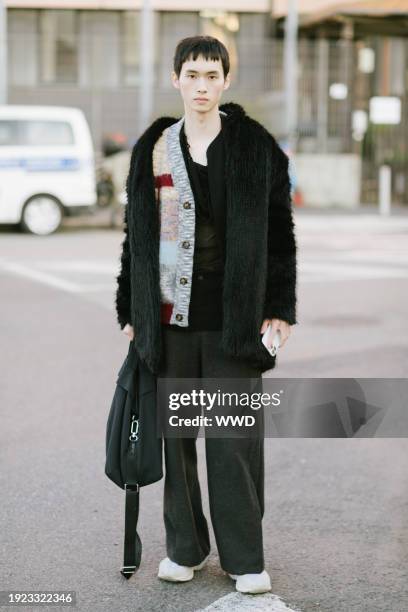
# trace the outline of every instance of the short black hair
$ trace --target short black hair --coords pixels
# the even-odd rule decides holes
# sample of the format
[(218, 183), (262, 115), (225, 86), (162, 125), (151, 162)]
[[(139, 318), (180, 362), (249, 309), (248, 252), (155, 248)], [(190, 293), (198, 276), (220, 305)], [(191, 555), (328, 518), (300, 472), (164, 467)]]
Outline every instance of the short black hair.
[(185, 38), (179, 41), (176, 48), (174, 58), (174, 70), (179, 78), (183, 63), (191, 59), (196, 60), (200, 54), (207, 60), (220, 60), (222, 64), (224, 74), (224, 78), (228, 75), (230, 68), (230, 61), (228, 52), (223, 43), (216, 38), (211, 36), (198, 35)]

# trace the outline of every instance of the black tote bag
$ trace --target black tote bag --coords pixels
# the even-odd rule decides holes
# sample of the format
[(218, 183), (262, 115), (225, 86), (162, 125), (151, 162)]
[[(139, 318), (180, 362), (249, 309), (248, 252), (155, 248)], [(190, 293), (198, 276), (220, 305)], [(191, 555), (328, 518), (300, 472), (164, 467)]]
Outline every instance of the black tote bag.
[(156, 403), (157, 395), (157, 378), (139, 358), (133, 342), (130, 342), (128, 353), (119, 371), (107, 422), (105, 444), (106, 450), (105, 475), (126, 492), (125, 513), (124, 561), (121, 573), (127, 580), (140, 567), (142, 547), (137, 530), (137, 524), (139, 512), (139, 488), (158, 481), (163, 477), (162, 456), (162, 437), (158, 434), (161, 432)]

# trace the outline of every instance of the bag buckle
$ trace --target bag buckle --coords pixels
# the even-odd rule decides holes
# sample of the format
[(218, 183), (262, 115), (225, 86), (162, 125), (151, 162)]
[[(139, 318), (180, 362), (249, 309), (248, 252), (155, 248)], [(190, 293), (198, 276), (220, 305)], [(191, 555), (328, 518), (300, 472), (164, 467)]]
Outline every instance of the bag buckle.
[(131, 565), (124, 565), (121, 569), (120, 571), (123, 576), (127, 579), (131, 578), (131, 577), (135, 572), (137, 568), (137, 566)]
[(139, 492), (139, 484), (133, 484), (125, 483), (124, 485), (124, 489), (127, 490), (127, 489), (132, 490)]

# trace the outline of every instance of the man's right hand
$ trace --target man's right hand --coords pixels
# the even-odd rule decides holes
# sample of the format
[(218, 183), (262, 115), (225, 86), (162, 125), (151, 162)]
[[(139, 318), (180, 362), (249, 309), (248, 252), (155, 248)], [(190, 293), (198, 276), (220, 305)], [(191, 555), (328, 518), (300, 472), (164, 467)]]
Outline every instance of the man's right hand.
[(134, 333), (133, 326), (129, 325), (131, 324), (126, 324), (122, 331), (128, 336), (130, 340), (133, 340), (134, 338)]

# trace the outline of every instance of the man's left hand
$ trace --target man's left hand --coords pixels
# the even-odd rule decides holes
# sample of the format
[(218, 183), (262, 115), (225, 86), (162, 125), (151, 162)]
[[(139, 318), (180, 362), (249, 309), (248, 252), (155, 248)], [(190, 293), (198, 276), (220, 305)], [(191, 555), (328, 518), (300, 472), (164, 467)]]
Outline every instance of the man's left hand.
[(271, 339), (273, 339), (275, 334), (279, 329), (280, 333), (280, 337), (281, 339), (279, 347), (280, 349), (284, 345), (290, 334), (291, 328), (290, 324), (285, 321), (279, 319), (273, 318), (275, 319), (264, 319), (261, 329), (260, 333), (263, 334), (266, 330), (270, 323), (272, 327)]

